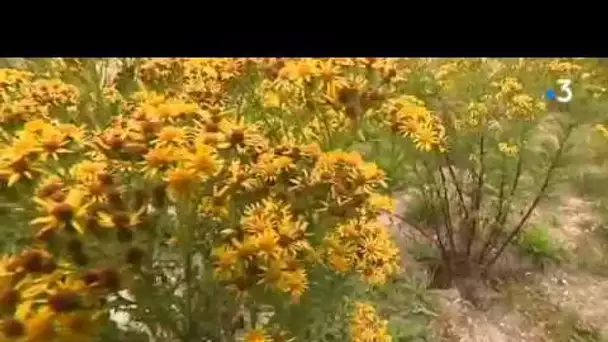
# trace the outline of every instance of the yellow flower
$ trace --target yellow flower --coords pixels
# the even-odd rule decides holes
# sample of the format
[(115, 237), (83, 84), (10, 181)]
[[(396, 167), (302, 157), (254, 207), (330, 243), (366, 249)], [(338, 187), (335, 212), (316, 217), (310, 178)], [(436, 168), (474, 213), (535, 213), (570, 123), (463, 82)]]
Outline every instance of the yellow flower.
[(215, 149), (209, 145), (203, 144), (196, 144), (194, 153), (186, 153), (183, 158), (184, 160), (184, 167), (195, 171), (198, 173), (211, 176), (215, 174), (221, 165), (221, 161), (217, 158)]
[(282, 276), (277, 285), (279, 289), (290, 294), (293, 303), (299, 303), (300, 298), (305, 291), (307, 290), (308, 286), (308, 278), (306, 272), (302, 269), (298, 269), (288, 272), (283, 272)]
[(103, 212), (98, 212), (99, 224), (104, 227), (109, 228), (123, 228), (121, 229), (133, 228), (137, 226), (141, 223), (141, 217), (146, 208), (145, 207), (134, 212), (116, 211), (110, 214)]
[(279, 96), (276, 92), (269, 91), (264, 94), (263, 104), (265, 108), (279, 108), (281, 105), (281, 101)]
[(337, 271), (342, 273), (347, 271), (347, 266), (351, 267), (368, 282), (374, 284), (380, 284), (385, 282), (388, 276), (395, 274), (398, 270), (399, 250), (395, 245), (387, 229), (377, 218), (376, 216), (370, 219), (352, 219), (338, 226), (336, 230), (329, 235), (325, 237), (325, 251), (328, 263)]
[(41, 158), (43, 161), (48, 159), (48, 157), (52, 157), (54, 160), (58, 160), (59, 154), (70, 153), (71, 151), (64, 147), (70, 142), (67, 140), (68, 136), (54, 127), (50, 127), (45, 129), (41, 132), (39, 140), (43, 151), (41, 155)]
[(370, 303), (364, 302), (355, 302), (354, 312), (351, 318), (350, 330), (351, 340), (353, 342), (388, 342), (392, 341), (392, 337), (389, 335), (388, 328), (388, 322), (379, 317), (374, 307)]
[(50, 310), (46, 310), (45, 311), (45, 307), (37, 312), (31, 317), (26, 319), (25, 324), (27, 333), (26, 342), (46, 342), (53, 341), (57, 334), (54, 325), (53, 318), (53, 314)]
[(216, 261), (215, 265), (220, 271), (224, 270), (231, 269), (233, 265), (235, 265), (238, 260), (238, 252), (233, 248), (229, 246), (225, 245), (219, 247), (214, 250), (212, 254)]
[(232, 243), (237, 250), (240, 258), (246, 258), (252, 256), (258, 252), (259, 248), (257, 244), (255, 238), (249, 237), (241, 242), (236, 239), (232, 239)]
[(156, 146), (159, 147), (167, 145), (182, 145), (186, 142), (187, 133), (186, 129), (178, 127), (172, 126), (166, 126), (161, 129), (157, 136), (157, 139), (152, 142), (156, 142)]
[(186, 194), (191, 192), (196, 186), (199, 180), (199, 177), (195, 171), (190, 169), (187, 169), (183, 167), (177, 167), (168, 171), (165, 180), (167, 182), (168, 186), (167, 190), (169, 195), (172, 200), (176, 200)]
[(108, 168), (108, 163), (104, 161), (98, 161), (86, 160), (76, 164), (70, 169), (70, 173), (77, 181), (81, 183), (85, 183), (97, 179), (99, 174), (107, 172)]
[(517, 78), (513, 77), (507, 77), (501, 81), (499, 85), (500, 87), (500, 91), (503, 93), (507, 93), (518, 92), (522, 90), (523, 86)]
[(258, 157), (257, 163), (253, 167), (254, 172), (258, 172), (265, 181), (269, 182), (276, 181), (276, 180), (280, 173), (290, 168), (294, 167), (293, 161), (290, 157), (284, 156), (278, 156), (278, 157), (271, 153), (265, 153)]
[(16, 157), (24, 156), (25, 157), (34, 155), (42, 151), (40, 144), (40, 142), (35, 134), (29, 133), (27, 131), (23, 131), (17, 133), (13, 140), (11, 145), (6, 149), (5, 155), (11, 154)]
[(260, 251), (261, 252), (269, 255), (273, 254), (278, 246), (279, 236), (274, 230), (270, 229), (264, 229), (261, 233), (256, 235), (255, 239), (255, 243)]
[(428, 152), (434, 149), (440, 142), (440, 138), (434, 126), (431, 122), (427, 122), (417, 126), (416, 131), (414, 132), (412, 137), (416, 148), (424, 152)]
[(171, 100), (159, 105), (157, 109), (160, 118), (175, 119), (185, 116), (198, 113), (200, 111), (200, 107), (194, 103), (188, 103), (180, 101), (175, 101)]
[(377, 213), (384, 211), (388, 211), (389, 213), (393, 213), (395, 209), (395, 203), (392, 197), (375, 193), (369, 195), (367, 201), (367, 205), (372, 212)]
[(254, 329), (247, 332), (244, 337), (244, 342), (272, 342), (271, 338), (264, 330), (260, 329)]
[(278, 76), (282, 78), (285, 78), (291, 80), (296, 80), (300, 77), (300, 64), (298, 60), (288, 60), (284, 65), (279, 71)]
[(212, 196), (207, 196), (202, 199), (199, 209), (207, 218), (220, 220), (227, 217), (229, 215), (230, 195), (227, 188), (219, 189), (218, 187), (214, 187)]
[(158, 147), (150, 150), (145, 156), (145, 162), (143, 162), (145, 165), (141, 170), (147, 178), (151, 178), (155, 177), (160, 173), (165, 171), (174, 163), (179, 160), (183, 152), (173, 147)]
[(532, 97), (526, 94), (519, 94), (513, 96), (507, 105), (506, 115), (511, 118), (534, 119), (536, 111), (542, 111), (546, 109), (545, 104), (538, 101), (534, 101)]
[(217, 147), (221, 149), (230, 148), (235, 148), (240, 151), (248, 147), (265, 146), (267, 141), (258, 133), (258, 127), (254, 125), (247, 125), (243, 122), (236, 122), (228, 120), (222, 120), (219, 125), (220, 130), (226, 136), (226, 141), (219, 143)]
[(330, 266), (337, 272), (343, 274), (349, 271), (352, 267), (352, 260), (346, 256), (336, 253), (331, 253), (328, 257), (328, 261)]
[(498, 145), (500, 152), (501, 152), (508, 156), (512, 157), (517, 155), (519, 151), (519, 147), (516, 145), (503, 142), (502, 142)]
[(325, 60), (318, 60), (318, 72), (321, 79), (329, 83), (330, 82), (342, 74), (341, 66), (336, 64), (334, 59), (329, 58)]
[[(116, 125), (106, 129), (102, 132), (95, 134), (99, 137), (94, 138), (94, 142), (95, 146), (99, 148), (105, 152), (120, 152), (127, 144), (129, 137), (129, 132), (125, 129)], [(121, 119), (117, 119), (118, 122)]]
[(12, 144), (8, 147), (0, 150), (0, 179), (5, 179), (10, 187), (24, 178), (31, 179), (44, 171), (38, 167), (38, 162), (34, 157), (36, 153), (40, 151), (39, 146), (34, 137), (29, 134), (24, 134), (19, 138), (14, 140)]
[(582, 69), (582, 66), (574, 63), (564, 61), (560, 61), (559, 59), (557, 60), (553, 60), (549, 63), (548, 67), (550, 71), (559, 73), (564, 76), (571, 76)]
[(35, 197), (33, 200), (41, 207), (45, 215), (31, 221), (30, 224), (35, 225), (41, 225), (39, 233), (55, 229), (74, 229), (79, 233), (84, 234), (84, 230), (80, 221), (86, 216), (86, 212), (88, 205), (84, 203), (84, 194), (80, 191), (76, 189), (71, 189), (63, 201), (55, 201), (51, 199), (43, 199)]
[(59, 176), (51, 175), (41, 181), (38, 187), (37, 191), (36, 196), (42, 199), (50, 198), (54, 196), (63, 196), (65, 187), (63, 180)]
[(25, 132), (39, 134), (37, 133), (41, 133), (44, 130), (52, 126), (49, 122), (39, 119), (35, 119), (37, 120), (32, 120), (25, 123), (23, 128)]

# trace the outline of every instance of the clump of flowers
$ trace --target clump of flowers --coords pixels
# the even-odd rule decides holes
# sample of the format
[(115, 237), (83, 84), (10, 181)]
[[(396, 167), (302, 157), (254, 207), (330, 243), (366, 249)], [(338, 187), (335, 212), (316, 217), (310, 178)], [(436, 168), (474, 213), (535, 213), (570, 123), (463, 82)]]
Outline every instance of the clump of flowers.
[[(3, 117), (0, 168), (1, 190), (14, 195), (14, 204), (23, 209), (14, 213), (27, 224), (37, 247), (6, 259), (7, 282), (3, 286), (6, 315), (1, 327), (6, 338), (51, 341), (67, 336), (93, 336), (109, 309), (121, 304), (120, 290), (130, 290), (141, 307), (160, 316), (165, 308), (183, 307), (179, 324), (167, 323), (162, 332), (176, 337), (203, 334), (231, 339), (237, 332), (232, 323), (243, 315), (241, 307), (281, 309), (280, 300), (297, 307), (311, 290), (318, 291), (320, 272), (336, 272), (336, 277), (352, 276), (366, 284), (380, 284), (397, 271), (398, 254), (385, 226), (374, 218), (392, 207), (389, 198), (380, 193), (387, 188), (383, 171), (356, 152), (324, 151), (325, 119), (339, 131), (342, 123), (356, 124), (378, 101), (363, 75), (339, 75), (350, 64), (328, 60), (291, 60), (279, 66), (277, 61), (172, 58), (144, 60), (135, 64), (134, 87), (127, 90), (122, 70), (109, 83), (77, 85), (16, 70), (2, 70), (3, 106), (15, 106), (30, 100), (32, 109)], [(266, 95), (266, 108), (292, 110), (322, 106), (325, 117), (307, 117), (304, 127), (282, 123), (287, 133), (279, 138), (270, 126), (242, 115), (243, 99), (235, 92), (247, 71), (267, 69), (267, 62), (275, 70)], [(249, 341), (280, 340), (288, 335), (292, 318), (276, 314), (265, 328), (251, 329), (244, 338)], [(93, 63), (54, 60), (49, 65), (63, 68), (57, 75), (98, 72)], [(82, 94), (101, 94), (97, 102), (86, 103), (87, 112), (74, 112)], [(377, 63), (382, 81), (390, 83), (395, 73), (391, 63)], [(185, 289), (178, 295), (166, 291), (164, 307), (155, 306), (152, 294), (172, 288)], [(198, 318), (213, 312), (223, 319), (208, 326)], [(107, 118), (91, 118), (97, 105), (109, 110)], [(300, 101), (282, 108), (282, 98)], [(366, 68), (376, 64), (366, 60), (354, 62)], [(208, 305), (191, 305), (202, 297)], [(319, 94), (296, 97), (314, 89)], [(337, 259), (344, 258), (347, 267), (340, 266)], [(81, 66), (73, 70), (66, 69), (68, 64)], [(151, 326), (158, 323), (138, 317)]]
[(110, 290), (105, 283), (89, 281), (86, 277), (79, 277), (68, 264), (54, 258), (47, 250), (34, 248), (22, 251), (19, 255), (4, 258), (0, 265), (2, 272), (2, 281), (0, 285), (0, 309), (2, 313), (2, 319), (0, 323), (0, 332), (6, 341), (57, 341), (78, 338), (89, 338), (103, 322), (103, 305), (100, 299)]
[[(529, 156), (529, 127), (542, 121), (556, 104), (546, 104), (541, 94), (555, 77), (571, 76), (586, 83), (582, 87), (595, 99), (602, 98), (602, 73), (590, 69), (594, 63), (572, 60), (321, 58), (159, 58), (106, 60), (54, 58), (29, 61), (27, 70), (0, 69), (0, 201), (12, 210), (4, 212), (15, 236), (27, 235), (30, 246), (5, 258), (0, 300), (4, 312), (0, 332), (9, 340), (52, 341), (94, 335), (110, 309), (127, 311), (159, 339), (191, 340), (203, 337), (210, 340), (280, 341), (325, 339), (326, 332), (296, 324), (305, 312), (316, 312), (320, 299), (328, 316), (311, 318), (327, 324), (339, 323), (344, 293), (356, 296), (384, 283), (400, 270), (399, 252), (380, 216), (395, 211), (392, 190), (417, 186), (422, 201), (439, 201), (434, 217), (424, 222), (436, 230), (415, 227), (440, 246), (445, 256), (468, 255), (486, 261), (497, 237), (496, 226), (505, 225), (517, 182), (507, 168), (521, 169), (521, 158)], [(371, 304), (357, 303), (349, 336), (334, 336), (335, 340), (390, 341), (385, 322), (378, 318)], [(499, 224), (483, 227), (487, 188), (497, 189), (499, 207), (491, 211)], [(487, 237), (488, 244), (476, 244), (475, 236)], [(446, 216), (461, 212), (459, 220)], [(491, 170), (493, 177), (482, 177)]]
[(354, 342), (370, 342), (374, 341), (389, 342), (393, 340), (388, 333), (387, 326), (388, 322), (380, 318), (376, 312), (375, 308), (370, 303), (364, 302), (356, 302), (352, 316), (350, 330), (351, 340)]

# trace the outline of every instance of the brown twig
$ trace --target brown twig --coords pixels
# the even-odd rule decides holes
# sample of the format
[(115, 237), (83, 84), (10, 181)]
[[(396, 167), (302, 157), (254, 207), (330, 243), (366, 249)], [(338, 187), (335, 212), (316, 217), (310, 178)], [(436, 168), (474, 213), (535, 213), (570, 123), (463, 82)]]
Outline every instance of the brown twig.
[[(520, 178), (521, 178), (524, 158), (523, 159), (523, 154), (521, 151), (518, 155), (518, 159), (515, 173), (512, 185), (508, 195), (506, 198), (506, 204), (504, 197), (499, 204), (499, 209), (495, 218), (489, 225), (492, 229), (488, 238), (481, 251), (478, 259), (480, 263), (482, 263), (490, 249), (490, 248), (495, 241), (499, 234), (504, 228), (504, 226), (511, 210), (510, 207), (515, 193), (518, 187)], [(522, 144), (525, 136), (525, 132), (521, 133), (519, 143)], [(502, 178), (506, 183), (506, 170), (503, 168)], [(503, 191), (502, 184), (501, 185), (501, 191)]]
[(469, 214), (465, 203), (464, 198), (462, 187), (456, 176), (451, 159), (447, 153), (444, 154), (445, 162), (446, 166), (448, 166), (449, 173), (453, 183), (454, 183), (457, 193), (459, 200), (460, 205), (462, 210), (464, 214), (465, 220), (468, 219)]
[(427, 239), (427, 240), (432, 241), (434, 240), (428, 233), (426, 230), (405, 217), (401, 215), (389, 212), (390, 211), (383, 211), (383, 212), (392, 216), (398, 219), (403, 223), (404, 223), (413, 228)]
[[(451, 253), (447, 249), (445, 244), (443, 241), (441, 232), (439, 224), (438, 225), (435, 221), (432, 226), (436, 236), (437, 243), (439, 247), (441, 255), (441, 258), (446, 268), (451, 277), (452, 272), (450, 258)], [(414, 171), (419, 179), (423, 180), (422, 184), (431, 184), (434, 189), (435, 183), (435, 178), (427, 177), (428, 178), (425, 182), (423, 174), (421, 175), (416, 163), (414, 163)], [(429, 199), (425, 193), (424, 188), (422, 192), (423, 200), (425, 201), (425, 205), (432, 208), (432, 210), (436, 210), (433, 199)], [(426, 175), (430, 175), (431, 173), (427, 163), (423, 162), (428, 169)], [(438, 193), (437, 189), (434, 193)]]
[(474, 215), (475, 216), (471, 217), (470, 229), (467, 242), (466, 256), (471, 256), (471, 248), (476, 236), (477, 232), (477, 226), (479, 222), (479, 214), (481, 206), (483, 194), (484, 181), (485, 171), (485, 165), (484, 161), (485, 153), (484, 145), (485, 141), (485, 137), (482, 132), (479, 141), (480, 153), (479, 151), (480, 159), (480, 171), (478, 175), (476, 194), (474, 197)]
[(450, 247), (455, 254), (457, 250), (454, 238), (454, 228), (452, 222), (451, 212), (450, 205), (450, 201), (448, 195), (446, 180), (445, 176), (441, 167), (439, 170), (441, 185), (443, 192), (444, 208), (444, 214), (446, 222), (446, 228), (448, 236)]

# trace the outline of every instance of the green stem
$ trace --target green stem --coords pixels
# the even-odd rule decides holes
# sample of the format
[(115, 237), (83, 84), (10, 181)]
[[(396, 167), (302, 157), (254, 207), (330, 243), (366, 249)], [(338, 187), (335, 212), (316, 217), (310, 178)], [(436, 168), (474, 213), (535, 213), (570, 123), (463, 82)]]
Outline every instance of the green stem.
[[(195, 341), (196, 337), (196, 327), (194, 323), (193, 303), (194, 295), (192, 286), (193, 278), (193, 269), (192, 260), (193, 262), (192, 243), (194, 238), (192, 229), (193, 223), (191, 219), (193, 218), (192, 211), (188, 204), (180, 204), (178, 206), (179, 210), (177, 211), (179, 223), (180, 241), (181, 246), (184, 277), (185, 292), (183, 297), (184, 303), (184, 317), (185, 317), (183, 338), (185, 342)], [(185, 203), (190, 203), (190, 199), (184, 199)]]

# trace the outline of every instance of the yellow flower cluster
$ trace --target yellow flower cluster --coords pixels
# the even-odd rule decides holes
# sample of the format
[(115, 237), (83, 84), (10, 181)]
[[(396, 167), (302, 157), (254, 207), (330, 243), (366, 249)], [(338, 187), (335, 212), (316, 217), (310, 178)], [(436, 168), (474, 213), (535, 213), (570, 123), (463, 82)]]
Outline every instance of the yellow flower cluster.
[[(68, 122), (85, 120), (69, 108), (79, 104), (79, 88), (55, 79), (40, 78), (30, 73), (13, 70), (0, 70), (2, 108), (12, 108), (26, 100), (32, 103), (33, 109), (2, 116), (0, 171), (1, 191), (19, 194), (15, 202), (34, 231), (37, 249), (6, 259), (12, 270), (4, 272), (13, 279), (3, 284), (9, 301), (15, 308), (6, 315), (1, 332), (8, 340), (59, 341), (66, 334), (92, 334), (103, 311), (97, 299), (125, 287), (136, 266), (147, 256), (141, 242), (154, 235), (155, 222), (175, 208), (190, 209), (196, 226), (202, 225), (212, 233), (214, 271), (217, 281), (257, 300), (255, 287), (267, 287), (297, 303), (310, 286), (310, 268), (325, 267), (341, 272), (352, 272), (375, 284), (383, 282), (398, 269), (397, 251), (385, 227), (375, 219), (381, 212), (392, 209), (391, 198), (378, 193), (386, 187), (384, 172), (372, 163), (365, 162), (358, 152), (323, 151), (315, 137), (323, 134), (324, 117), (312, 115), (303, 126), (287, 126), (284, 136), (273, 135), (272, 127), (250, 122), (240, 110), (242, 103), (232, 95), (231, 83), (249, 69), (270, 71), (268, 64), (277, 72), (268, 88), (287, 100), (297, 99), (284, 93), (296, 87), (303, 97), (298, 105), (305, 109), (307, 100), (323, 107), (324, 112), (351, 122), (359, 120), (366, 111), (373, 111), (379, 99), (363, 75), (338, 76), (341, 69), (359, 67), (377, 71), (387, 86), (399, 76), (392, 61), (366, 60), (288, 60), (278, 67), (279, 60), (179, 59), (151, 59), (139, 64), (136, 71), (138, 90), (122, 94), (115, 83), (105, 87), (105, 96), (116, 101), (118, 115), (79, 126)], [(22, 263), (45, 263), (48, 259), (56, 263), (53, 271), (23, 271)], [(172, 241), (186, 242), (175, 231)], [(335, 262), (343, 257), (345, 266)]]
[(58, 263), (46, 250), (33, 248), (11, 257), (4, 257), (0, 262), (0, 309), (3, 318), (0, 322), (0, 341), (16, 341), (43, 342), (75, 340), (88, 340), (94, 330), (104, 319), (102, 298), (104, 294), (118, 286), (114, 274), (110, 271), (102, 270), (77, 276), (70, 264)]
[[(365, 118), (377, 116), (378, 109), (388, 93), (394, 91), (396, 84), (406, 79), (408, 68), (397, 68), (399, 59), (320, 59), (302, 58), (300, 59), (260, 60), (253, 61), (262, 79), (256, 91), (261, 107), (266, 110), (263, 120), (266, 124), (275, 125), (283, 130), (293, 131), (297, 134), (326, 143), (331, 143), (331, 136), (341, 132), (348, 132)], [(286, 127), (282, 115), (289, 115), (298, 125)]]
[(572, 77), (576, 73), (582, 70), (582, 66), (578, 64), (572, 62), (556, 60), (551, 60), (548, 65), (548, 69), (552, 72), (558, 73), (563, 76), (567, 76)]
[(327, 259), (332, 268), (338, 272), (345, 272), (353, 269), (372, 284), (381, 284), (385, 282), (388, 275), (391, 275), (398, 271), (398, 258), (399, 252), (393, 243), (387, 231), (379, 221), (370, 219), (363, 220), (359, 219), (354, 219), (339, 226), (337, 230), (326, 238), (327, 250)]
[(445, 129), (439, 118), (426, 108), (423, 102), (415, 97), (406, 95), (388, 101), (385, 110), (391, 114), (390, 120), (387, 124), (389, 125), (392, 132), (400, 134), (406, 137), (411, 137), (416, 147), (422, 151), (443, 150), (445, 147)]
[(42, 173), (41, 164), (45, 162), (50, 158), (56, 161), (60, 155), (75, 151), (82, 147), (83, 130), (73, 124), (61, 124), (56, 122), (39, 119), (34, 119), (25, 123), (22, 129), (15, 132), (11, 135), (5, 135), (6, 144), (0, 145), (1, 154), (0, 159), (0, 179), (6, 180), (10, 187), (22, 179), (29, 179)]
[(271, 199), (266, 199), (247, 208), (238, 231), (230, 238), (230, 242), (221, 246), (215, 251), (216, 263), (216, 271), (219, 279), (228, 281), (235, 284), (242, 291), (247, 290), (249, 286), (258, 283), (262, 283), (290, 294), (293, 301), (297, 302), (308, 286), (308, 280), (305, 268), (305, 258), (313, 250), (305, 236), (306, 232), (306, 222), (294, 217), (288, 205)]
[[(269, 304), (280, 298), (296, 303), (304, 300), (315, 282), (313, 269), (321, 268), (362, 278), (372, 284), (383, 283), (399, 269), (398, 251), (378, 216), (394, 209), (390, 196), (385, 194), (388, 179), (384, 171), (352, 150), (355, 142), (368, 146), (387, 137), (410, 144), (420, 152), (445, 152), (449, 146), (452, 132), (506, 119), (532, 119), (547, 109), (525, 79), (526, 63), (514, 61), (354, 58), (154, 58), (112, 63), (77, 59), (52, 59), (47, 73), (0, 68), (0, 191), (15, 210), (10, 213), (33, 228), (35, 246), (2, 262), (2, 303), (8, 303), (0, 333), (9, 340), (59, 341), (61, 333), (90, 333), (99, 323), (96, 317), (101, 308), (94, 299), (125, 287), (148, 256), (143, 244), (159, 240), (176, 242), (163, 248), (189, 248), (214, 266), (200, 272), (211, 271), (223, 288), (237, 289), (239, 303)], [(385, 326), (369, 304), (357, 304), (352, 333), (354, 341), (389, 341)], [(577, 62), (554, 61), (533, 63), (555, 73), (583, 73)], [(280, 340), (261, 328), (249, 331), (246, 341)], [(517, 153), (517, 146), (503, 143), (498, 148), (509, 156)], [(111, 65), (115, 69), (99, 75), (101, 65)], [(51, 259), (54, 270), (40, 269)], [(478, 76), (486, 86), (472, 86)]]
[(494, 98), (500, 104), (506, 105), (505, 116), (510, 119), (514, 119), (531, 120), (537, 117), (546, 110), (546, 104), (540, 99), (536, 99), (524, 92), (524, 88), (521, 82), (516, 77), (506, 77), (498, 82), (494, 82), (492, 85), (498, 90)]
[(351, 322), (350, 333), (352, 342), (390, 342), (392, 339), (388, 332), (387, 328), (388, 322), (379, 317), (374, 307), (370, 303), (364, 302), (356, 302), (354, 312), (351, 318)]

